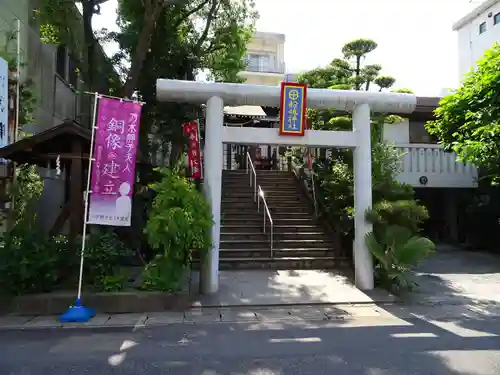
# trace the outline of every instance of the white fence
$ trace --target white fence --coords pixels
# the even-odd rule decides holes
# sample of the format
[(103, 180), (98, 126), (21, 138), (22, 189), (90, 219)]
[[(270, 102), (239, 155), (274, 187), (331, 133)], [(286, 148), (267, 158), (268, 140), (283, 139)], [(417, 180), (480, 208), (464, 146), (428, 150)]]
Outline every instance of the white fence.
[(458, 162), (456, 154), (445, 152), (439, 145), (419, 144), (409, 144), (403, 145), (399, 144), (395, 147), (404, 154), (401, 159), (400, 172), (398, 179), (401, 182), (409, 184), (415, 187), (439, 187), (470, 188), (477, 187), (477, 181), (478, 173), (477, 168), (469, 164)]

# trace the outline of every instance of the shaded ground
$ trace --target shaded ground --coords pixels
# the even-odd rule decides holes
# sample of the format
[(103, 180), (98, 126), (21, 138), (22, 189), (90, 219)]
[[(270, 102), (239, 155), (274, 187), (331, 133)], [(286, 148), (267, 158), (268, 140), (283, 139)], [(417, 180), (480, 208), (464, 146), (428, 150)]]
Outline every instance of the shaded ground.
[(420, 286), (411, 299), (417, 301), (421, 301), (433, 303), (460, 304), (475, 304), (473, 303), (496, 305), (500, 306), (500, 256), (496, 254), (466, 251), (451, 247), (440, 247), (434, 256), (425, 261), (419, 268), (415, 276), (415, 280)]
[(255, 324), (175, 324), (147, 329), (52, 330), (0, 332), (0, 373), (12, 375), (122, 374), (219, 375), (332, 375), (492, 375), (500, 373), (500, 352), (499, 347), (500, 321), (496, 319), (466, 321), (468, 329), (463, 329), (458, 322), (436, 322), (413, 319), (365, 318), (348, 321), (309, 322), (304, 320), (284, 321), (265, 321)]
[[(358, 303), (389, 302), (395, 300), (386, 291), (377, 290), (366, 293), (356, 288), (347, 277), (333, 271), (307, 270), (247, 270), (243, 271), (220, 271), (220, 289), (216, 296), (200, 296), (195, 305), (207, 307), (212, 306), (271, 306), (276, 305), (321, 304)], [(198, 289), (198, 274), (194, 272), (191, 284), (191, 291)]]

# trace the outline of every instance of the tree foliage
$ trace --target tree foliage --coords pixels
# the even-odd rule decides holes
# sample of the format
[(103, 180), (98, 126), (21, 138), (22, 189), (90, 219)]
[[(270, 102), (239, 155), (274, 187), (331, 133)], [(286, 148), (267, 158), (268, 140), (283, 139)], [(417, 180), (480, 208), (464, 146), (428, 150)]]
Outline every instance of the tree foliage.
[(477, 64), (477, 69), (466, 76), (461, 85), (456, 91), (445, 97), (440, 101), (439, 106), (435, 111), (435, 120), (427, 123), (426, 127), (430, 134), (437, 136), (445, 150), (455, 152), (461, 161), (468, 162), (482, 168), (495, 180), (500, 179), (500, 150), (498, 146), (500, 142), (500, 103), (499, 99), (500, 85), (500, 44), (496, 44), (487, 51)]
[(151, 185), (151, 189), (156, 193), (145, 230), (150, 246), (155, 250), (156, 256), (145, 268), (143, 276), (143, 287), (155, 290), (168, 290), (177, 289), (179, 283), (184, 272), (192, 260), (193, 251), (198, 251), (203, 259), (211, 247), (211, 230), (213, 223), (210, 206), (201, 192), (197, 191), (193, 183), (188, 181), (181, 171), (183, 168), (161, 168), (159, 171), (162, 177), (160, 181)]
[(243, 68), (243, 57), (246, 51), (246, 46), (253, 33), (253, 28), (257, 15), (254, 9), (254, 3), (250, 0), (213, 0), (177, 1), (151, 0), (145, 1), (119, 0), (118, 17), (119, 32), (104, 33), (105, 38), (119, 43), (120, 51), (115, 57), (115, 62), (122, 62), (125, 83), (122, 94), (129, 97), (135, 91), (141, 89), (139, 79), (144, 72), (143, 68), (150, 58), (161, 59), (169, 70), (167, 77), (192, 80), (202, 69), (209, 69), (213, 78), (219, 81), (237, 81), (236, 73)]
[[(382, 141), (382, 132), (384, 123), (402, 121), (399, 116), (388, 114), (372, 114), (372, 177), (374, 206), (367, 218), (374, 223), (374, 238), (382, 238), (388, 224), (401, 226), (408, 229), (411, 234), (417, 234), (419, 225), (428, 217), (426, 209), (413, 200), (413, 190), (411, 186), (399, 183), (396, 179), (399, 169), (399, 160), (402, 155), (392, 146)], [(333, 149), (328, 152), (324, 151), (315, 161), (313, 169), (317, 177), (317, 199), (324, 217), (332, 226), (337, 235), (349, 239), (343, 242), (343, 246), (348, 246), (352, 243), (354, 204), (354, 176), (352, 151), (345, 149)], [(369, 53), (376, 49), (377, 45), (374, 41), (367, 39), (360, 39), (347, 43), (342, 49), (343, 58), (335, 58), (328, 66), (303, 73), (298, 81), (307, 83), (309, 87), (345, 90), (374, 90), (381, 91), (388, 90), (396, 83), (393, 77), (381, 75), (382, 66), (377, 64), (362, 65)], [(352, 118), (349, 112), (334, 110), (314, 110), (308, 109), (308, 117), (314, 129), (325, 130), (352, 130)], [(408, 88), (396, 91), (410, 93)], [(337, 244), (343, 241), (337, 239)], [(394, 282), (400, 282), (397, 277)]]

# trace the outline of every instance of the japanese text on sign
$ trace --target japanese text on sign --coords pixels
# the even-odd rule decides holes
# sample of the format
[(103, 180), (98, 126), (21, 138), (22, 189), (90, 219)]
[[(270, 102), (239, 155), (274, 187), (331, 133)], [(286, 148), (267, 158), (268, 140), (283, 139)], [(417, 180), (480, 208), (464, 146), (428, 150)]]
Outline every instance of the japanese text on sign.
[(89, 223), (102, 225), (131, 226), (132, 195), (135, 178), (135, 164), (141, 108), (141, 103), (125, 102), (118, 99), (102, 98), (99, 102), (99, 113), (97, 122), (96, 139), (94, 150), (95, 159), (91, 180), (92, 192), (89, 203)]
[(306, 103), (306, 93), (307, 89), (306, 85), (295, 83), (283, 82), (281, 90), (280, 124), (280, 134), (285, 135), (304, 135), (305, 127)]
[(199, 125), (197, 121), (194, 121), (190, 123), (184, 124), (184, 134), (188, 139), (188, 166), (191, 173), (191, 177), (197, 179), (201, 178), (201, 155), (200, 148), (199, 129)]

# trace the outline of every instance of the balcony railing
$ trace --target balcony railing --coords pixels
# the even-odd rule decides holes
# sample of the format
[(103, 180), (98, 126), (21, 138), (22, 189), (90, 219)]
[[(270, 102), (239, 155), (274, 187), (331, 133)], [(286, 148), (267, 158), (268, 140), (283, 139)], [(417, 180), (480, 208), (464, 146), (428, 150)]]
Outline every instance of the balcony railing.
[(69, 118), (74, 119), (76, 118), (77, 102), (77, 96), (72, 88), (58, 76), (54, 75), (55, 84), (54, 85), (55, 88), (54, 93), (54, 115), (61, 120), (64, 120)]
[(397, 149), (404, 154), (400, 160), (400, 173), (397, 179), (401, 182), (409, 184), (415, 187), (435, 187), (470, 188), (477, 187), (477, 168), (470, 164), (458, 162), (456, 154), (446, 152), (438, 145), (408, 144), (406, 145), (397, 145)]
[(276, 64), (265, 65), (253, 64), (248, 64), (246, 70), (247, 72), (264, 73), (284, 74), (285, 72), (285, 64), (276, 63)]

